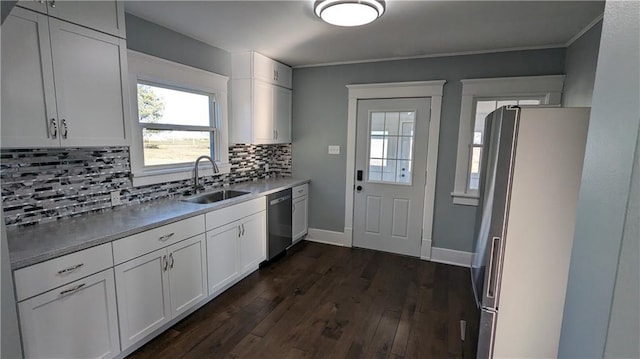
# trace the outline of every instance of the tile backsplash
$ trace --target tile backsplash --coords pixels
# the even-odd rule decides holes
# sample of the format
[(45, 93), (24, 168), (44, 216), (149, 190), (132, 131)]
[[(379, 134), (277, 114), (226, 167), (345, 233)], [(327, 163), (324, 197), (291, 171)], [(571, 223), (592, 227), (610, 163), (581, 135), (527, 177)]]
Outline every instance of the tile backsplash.
[[(2, 195), (2, 202), (6, 226), (30, 225), (79, 215), (88, 212), (102, 211), (111, 208), (111, 191), (119, 191), (123, 205), (143, 202), (182, 194), (192, 188), (193, 183), (191, 179), (133, 188), (130, 176), (129, 147), (107, 147), (102, 148), (43, 149), (2, 149), (0, 156), (0, 172)], [(291, 145), (235, 145), (229, 147), (230, 173), (205, 177), (203, 182), (207, 188), (215, 188), (225, 185), (265, 178), (268, 175), (291, 176)], [(269, 172), (265, 171), (267, 163)]]

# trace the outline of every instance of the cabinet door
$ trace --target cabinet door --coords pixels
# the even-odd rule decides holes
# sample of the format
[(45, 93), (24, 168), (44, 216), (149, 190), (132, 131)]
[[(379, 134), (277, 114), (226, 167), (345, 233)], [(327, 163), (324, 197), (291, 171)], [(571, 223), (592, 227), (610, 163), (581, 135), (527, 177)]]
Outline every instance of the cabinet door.
[(276, 86), (274, 86), (273, 88), (274, 120), (274, 126), (276, 133), (276, 143), (291, 143), (291, 114), (292, 94), (291, 90)]
[(275, 130), (273, 126), (273, 85), (254, 80), (253, 85), (253, 132), (254, 144), (267, 144), (275, 142)]
[(24, 301), (18, 304), (24, 349), (25, 358), (112, 358), (120, 352), (113, 269), (109, 269)]
[(238, 244), (241, 231), (239, 226), (239, 222), (234, 222), (206, 233), (207, 241), (208, 293), (211, 295), (217, 294), (223, 288), (238, 277)]
[(285, 65), (274, 61), (274, 70), (276, 78), (275, 84), (284, 87), (288, 89), (292, 89), (292, 69)]
[(51, 1), (49, 1), (48, 14), (57, 18), (116, 36), (126, 38), (125, 28), (125, 24), (123, 4), (117, 1), (84, 1), (55, 1), (53, 7)]
[(126, 145), (125, 134), (123, 80), (122, 73), (126, 73), (125, 62), (126, 48), (124, 40), (55, 19), (49, 19), (53, 62), (55, 77), (55, 91), (57, 100), (60, 132), (62, 146), (101, 146)]
[(276, 79), (275, 68), (275, 62), (269, 58), (258, 53), (253, 52), (253, 77), (260, 80), (265, 82), (271, 84), (275, 83)]
[(48, 6), (46, 2), (41, 0), (19, 0), (16, 4), (16, 6), (22, 7), (28, 9), (39, 12), (43, 14), (47, 14), (47, 10)]
[(168, 269), (168, 262), (166, 249), (162, 249), (121, 264), (115, 267), (118, 309), (122, 349), (125, 349), (163, 325), (171, 319), (170, 302), (170, 297), (167, 273)]
[(244, 274), (256, 268), (260, 263), (266, 259), (266, 213), (263, 211), (243, 219), (241, 225), (240, 248), (240, 272)]
[(55, 128), (51, 121), (57, 121), (53, 79), (53, 71), (49, 38), (48, 18), (44, 15), (15, 7), (2, 25), (2, 31), (1, 102), (2, 119), (1, 123), (2, 147), (59, 147), (59, 142)]
[(293, 200), (292, 217), (292, 236), (294, 242), (299, 239), (303, 237), (307, 233), (308, 229), (308, 196), (303, 196)]
[(205, 235), (201, 234), (167, 247), (169, 266), (169, 281), (172, 317), (175, 317), (195, 305), (207, 296), (206, 280), (205, 239)]

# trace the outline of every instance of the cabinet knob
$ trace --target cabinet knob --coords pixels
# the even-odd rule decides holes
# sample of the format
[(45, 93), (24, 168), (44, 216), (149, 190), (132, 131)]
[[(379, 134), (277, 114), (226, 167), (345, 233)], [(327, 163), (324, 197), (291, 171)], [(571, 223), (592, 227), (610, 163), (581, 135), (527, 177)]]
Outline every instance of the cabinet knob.
[(56, 6), (56, 2), (57, 1), (53, 0), (49, 2), (50, 7), (55, 8)]
[(64, 130), (65, 131), (61, 134), (63, 139), (67, 139), (68, 135), (68, 128), (67, 124), (66, 119), (62, 119), (61, 122), (62, 126)]
[(53, 118), (50, 120), (49, 131), (50, 137), (54, 139), (57, 138), (57, 132), (58, 132), (56, 120), (57, 119)]

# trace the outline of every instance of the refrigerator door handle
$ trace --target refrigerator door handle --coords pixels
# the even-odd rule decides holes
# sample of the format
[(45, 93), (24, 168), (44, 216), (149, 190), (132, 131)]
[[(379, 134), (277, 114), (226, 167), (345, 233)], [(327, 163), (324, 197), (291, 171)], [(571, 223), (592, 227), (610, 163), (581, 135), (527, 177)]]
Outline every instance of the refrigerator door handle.
[(493, 298), (495, 297), (497, 278), (499, 268), (499, 264), (501, 247), (500, 243), (501, 237), (493, 237), (491, 243), (491, 249), (488, 267), (489, 276), (487, 286), (486, 296), (489, 298)]

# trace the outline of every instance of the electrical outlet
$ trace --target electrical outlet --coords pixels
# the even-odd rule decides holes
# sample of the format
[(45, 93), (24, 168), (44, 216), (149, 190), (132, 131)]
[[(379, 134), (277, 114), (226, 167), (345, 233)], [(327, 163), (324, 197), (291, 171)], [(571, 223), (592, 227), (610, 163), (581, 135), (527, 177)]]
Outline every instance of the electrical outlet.
[(113, 191), (110, 193), (111, 197), (111, 205), (114, 206), (120, 205), (122, 204), (120, 196), (120, 191), (116, 190), (117, 191)]
[(338, 145), (329, 145), (328, 148), (328, 152), (329, 154), (333, 154), (335, 155), (340, 154), (340, 146)]

